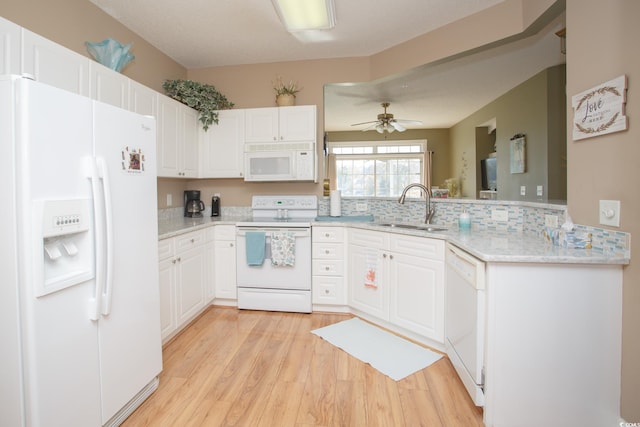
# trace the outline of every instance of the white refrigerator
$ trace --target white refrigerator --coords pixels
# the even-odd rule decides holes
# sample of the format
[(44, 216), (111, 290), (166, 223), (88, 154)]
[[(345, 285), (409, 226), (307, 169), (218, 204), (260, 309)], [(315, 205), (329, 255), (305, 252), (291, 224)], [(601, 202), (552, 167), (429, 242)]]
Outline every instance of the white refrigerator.
[(0, 202), (5, 205), (0, 210), (0, 424), (10, 426), (91, 426), (118, 425), (156, 389), (162, 366), (158, 283), (155, 120), (30, 80), (14, 76), (0, 76)]

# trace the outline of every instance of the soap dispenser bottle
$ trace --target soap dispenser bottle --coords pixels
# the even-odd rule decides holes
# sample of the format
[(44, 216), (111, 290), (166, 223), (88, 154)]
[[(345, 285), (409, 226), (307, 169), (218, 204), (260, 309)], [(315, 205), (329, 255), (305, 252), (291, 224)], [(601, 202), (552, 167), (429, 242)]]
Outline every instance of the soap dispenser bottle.
[(463, 211), (460, 215), (459, 218), (459, 228), (462, 230), (469, 230), (471, 227), (471, 221), (469, 213), (464, 208)]

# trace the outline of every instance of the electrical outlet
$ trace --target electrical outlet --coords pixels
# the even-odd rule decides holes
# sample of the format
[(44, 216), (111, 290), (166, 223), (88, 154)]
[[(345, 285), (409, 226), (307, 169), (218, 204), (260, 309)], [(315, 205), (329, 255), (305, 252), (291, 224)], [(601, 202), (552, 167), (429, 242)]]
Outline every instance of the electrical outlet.
[(538, 185), (537, 188), (537, 195), (538, 197), (543, 196), (543, 187), (542, 185)]
[(172, 206), (172, 194), (170, 193), (169, 192), (166, 196), (166, 203), (168, 207)]
[(620, 201), (616, 200), (599, 200), (599, 223), (602, 225), (607, 225), (616, 227), (620, 227)]
[(558, 226), (558, 216), (556, 215), (545, 215), (545, 226), (548, 227), (557, 228)]
[(526, 194), (526, 186), (521, 186), (520, 189), (520, 194), (521, 196), (525, 196)]
[(366, 212), (368, 207), (366, 202), (357, 202), (356, 205), (356, 211), (361, 212)]
[(493, 209), (491, 215), (491, 219), (495, 221), (498, 221), (507, 222), (509, 218), (508, 217), (508, 211), (503, 209)]

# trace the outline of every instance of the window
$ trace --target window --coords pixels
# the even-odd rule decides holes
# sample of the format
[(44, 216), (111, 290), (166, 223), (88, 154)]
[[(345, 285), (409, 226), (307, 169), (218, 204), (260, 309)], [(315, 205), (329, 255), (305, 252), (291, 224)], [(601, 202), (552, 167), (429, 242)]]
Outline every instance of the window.
[[(425, 170), (424, 163), (426, 141), (382, 141), (380, 142), (336, 143), (330, 144), (330, 161), (334, 162), (335, 177), (337, 186), (341, 191), (343, 196), (352, 197), (398, 197), (406, 186), (411, 183), (424, 183)], [(421, 192), (419, 187), (409, 190), (408, 197), (421, 197)]]

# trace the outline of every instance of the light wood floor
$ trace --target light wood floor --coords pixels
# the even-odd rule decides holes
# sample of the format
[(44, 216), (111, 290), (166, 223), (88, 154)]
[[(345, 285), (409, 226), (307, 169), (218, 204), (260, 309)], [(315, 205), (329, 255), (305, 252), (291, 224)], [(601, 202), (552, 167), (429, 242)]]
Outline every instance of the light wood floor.
[(447, 357), (398, 382), (389, 378), (318, 337), (309, 331), (352, 317), (340, 314), (303, 314), (248, 311), (216, 307), (208, 310), (164, 348), (163, 354), (164, 366), (158, 390), (125, 421), (123, 427), (144, 426), (283, 426), (305, 427), (310, 426), (391, 426), (467, 427), (482, 426), (482, 411), (473, 405)]

